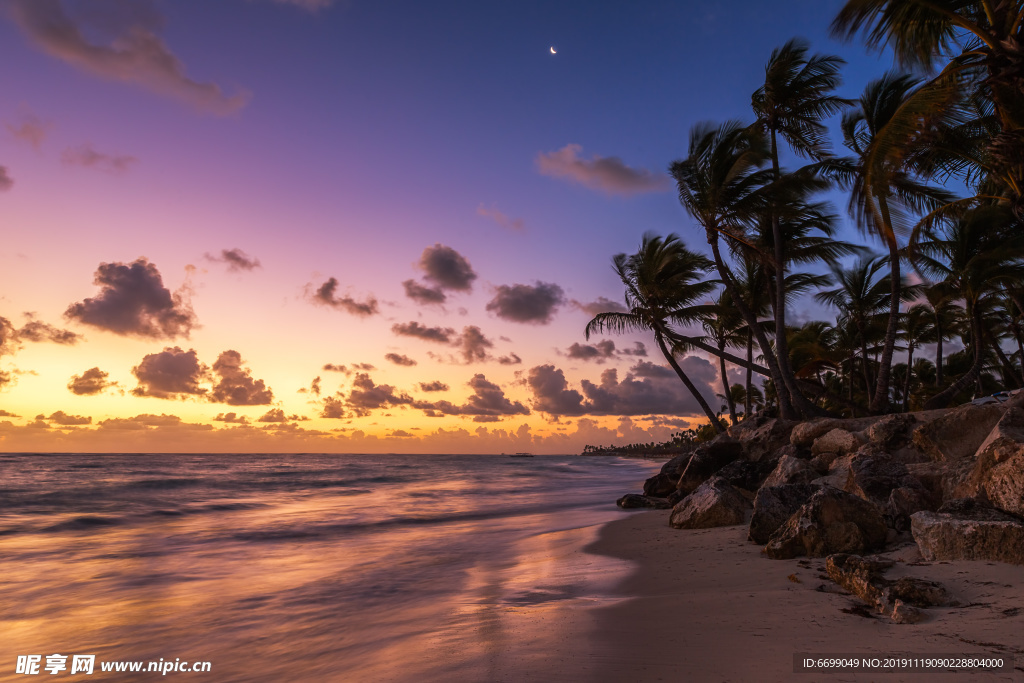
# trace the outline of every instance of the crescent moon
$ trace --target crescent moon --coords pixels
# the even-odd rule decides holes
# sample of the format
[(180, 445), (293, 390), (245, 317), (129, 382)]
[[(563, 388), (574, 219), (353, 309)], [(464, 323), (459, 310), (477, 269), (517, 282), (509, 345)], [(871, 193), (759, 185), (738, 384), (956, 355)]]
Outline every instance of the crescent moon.
[(557, 53), (554, 47), (550, 47), (550, 53), (553, 54), (557, 54)]

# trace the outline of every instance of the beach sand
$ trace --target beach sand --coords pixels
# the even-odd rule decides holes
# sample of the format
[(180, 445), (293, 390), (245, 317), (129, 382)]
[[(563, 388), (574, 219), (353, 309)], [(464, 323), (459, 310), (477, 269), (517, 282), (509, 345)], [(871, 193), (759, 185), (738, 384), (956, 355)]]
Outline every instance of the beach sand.
[[(555, 667), (570, 671), (562, 680), (619, 681), (915, 681), (1024, 681), (1024, 567), (986, 562), (922, 562), (913, 542), (884, 555), (898, 561), (886, 574), (889, 579), (909, 575), (940, 582), (965, 607), (931, 608), (926, 623), (899, 625), (880, 615), (858, 615), (859, 599), (845, 593), (824, 574), (824, 558), (770, 560), (746, 539), (747, 526), (699, 530), (676, 530), (668, 527), (668, 510), (627, 515), (604, 526), (587, 552), (633, 561), (637, 567), (618, 588), (628, 600), (591, 610), (590, 618), (577, 620), (577, 625), (587, 624), (586, 644), (572, 661), (551, 662)], [(902, 653), (951, 655), (972, 653), (1015, 657), (1013, 673), (794, 673), (794, 654), (877, 656)]]

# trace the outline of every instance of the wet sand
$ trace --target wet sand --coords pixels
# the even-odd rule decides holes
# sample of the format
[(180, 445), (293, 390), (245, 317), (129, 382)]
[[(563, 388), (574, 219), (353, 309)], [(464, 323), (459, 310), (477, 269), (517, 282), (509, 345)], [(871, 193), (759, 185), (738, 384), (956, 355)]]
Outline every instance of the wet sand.
[[(910, 575), (940, 582), (964, 607), (930, 609), (928, 622), (901, 626), (882, 616), (856, 614), (860, 600), (845, 593), (824, 575), (824, 558), (772, 561), (760, 553), (760, 547), (746, 541), (746, 526), (690, 531), (669, 528), (667, 510), (634, 514), (606, 524), (587, 552), (633, 561), (637, 567), (617, 589), (632, 599), (592, 610), (584, 657), (573, 657), (571, 669), (562, 680), (619, 681), (916, 681), (1024, 681), (1024, 567), (984, 562), (921, 562), (920, 554), (912, 543), (885, 554), (898, 562), (885, 576), (892, 578)], [(794, 653), (868, 656), (903, 653), (952, 655), (972, 653), (1015, 657), (1013, 673), (793, 673)], [(571, 663), (564, 660), (551, 663), (557, 667)]]

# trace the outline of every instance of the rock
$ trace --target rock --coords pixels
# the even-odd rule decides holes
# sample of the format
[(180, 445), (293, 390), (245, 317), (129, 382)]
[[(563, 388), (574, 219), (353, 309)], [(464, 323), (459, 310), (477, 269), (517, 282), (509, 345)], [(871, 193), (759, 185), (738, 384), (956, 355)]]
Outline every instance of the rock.
[(743, 453), (739, 441), (726, 435), (720, 435), (711, 442), (699, 448), (694, 452), (678, 482), (677, 488), (686, 494), (690, 493), (713, 475), (720, 469), (731, 462), (742, 457)]
[(831, 465), (839, 456), (837, 453), (831, 452), (824, 452), (813, 457), (810, 461), (812, 468), (820, 474), (826, 475)]
[(674, 478), (677, 482), (685, 470), (688, 463), (693, 454), (691, 452), (675, 456), (663, 464), (659, 473)]
[(863, 432), (866, 442), (887, 451), (891, 451), (908, 445), (911, 441), (912, 432), (919, 422), (913, 414), (905, 413), (885, 416), (876, 422)]
[(857, 456), (857, 454), (851, 454), (835, 458), (831, 464), (827, 475), (813, 479), (811, 483), (817, 484), (821, 486), (830, 486), (834, 488), (841, 489), (845, 488), (848, 480), (851, 467), (853, 461)]
[(885, 579), (883, 572), (894, 565), (893, 561), (868, 558), (846, 554), (833, 554), (826, 559), (826, 569), (828, 576), (839, 585), (854, 594), (880, 613), (890, 616), (896, 623), (918, 623), (926, 618), (919, 608), (950, 604), (949, 595), (940, 584), (911, 577), (904, 577), (896, 581)]
[(769, 418), (765, 416), (760, 416), (749, 420), (745, 420), (728, 430), (729, 434), (740, 442), (747, 460), (758, 461), (771, 456), (784, 446), (789, 444), (791, 432), (797, 423), (776, 418)]
[(668, 495), (666, 499), (672, 508), (680, 501), (685, 498), (687, 494), (685, 494), (677, 489)]
[(715, 476), (702, 484), (684, 499), (674, 506), (670, 518), (670, 526), (679, 529), (698, 529), (742, 524), (751, 505), (739, 490), (720, 477)]
[(955, 495), (970, 497), (984, 494), (996, 507), (1018, 515), (1024, 514), (1024, 449), (1024, 408), (1009, 407), (976, 452), (973, 467), (968, 477), (959, 476), (953, 487)]
[(917, 512), (911, 516), (911, 531), (922, 555), (927, 560), (977, 560), (996, 561), (1024, 565), (1024, 524), (1012, 515), (987, 507), (984, 503), (970, 499), (959, 499), (943, 505), (938, 512)]
[(644, 484), (643, 489), (643, 493), (647, 496), (664, 497), (669, 495), (677, 489), (678, 476), (674, 477), (663, 473), (659, 473), (647, 479)]
[(820, 557), (835, 553), (859, 553), (876, 549), (884, 545), (887, 535), (887, 528), (881, 514), (874, 505), (858, 497), (837, 489), (823, 488), (812, 495), (808, 502), (803, 505), (778, 529), (773, 533), (765, 547), (766, 554), (773, 559), (786, 559), (802, 555)]
[(992, 404), (980, 405), (966, 404), (947, 412), (933, 421), (921, 425), (913, 431), (912, 438), (914, 445), (921, 451), (936, 461), (949, 462), (973, 456), (1003, 415), (1004, 407), (1000, 404)]
[(834, 418), (821, 418), (819, 419), (803, 422), (795, 426), (791, 432), (790, 441), (792, 445), (804, 448), (810, 448), (816, 439), (830, 431), (837, 428), (841, 429), (846, 421)]
[(715, 475), (724, 479), (741, 491), (749, 493), (751, 498), (758, 490), (777, 465), (777, 460), (769, 455), (758, 461), (740, 460), (735, 460), (719, 470)]
[(852, 433), (843, 429), (835, 428), (815, 439), (812, 445), (811, 450), (812, 455), (816, 456), (823, 453), (834, 453), (838, 455), (845, 455), (856, 451), (861, 445), (861, 441)]
[(883, 453), (878, 453), (868, 456), (858, 456), (852, 462), (844, 490), (875, 504), (882, 510), (891, 527), (901, 531), (909, 528), (909, 515), (922, 510), (935, 510), (935, 504), (929, 492), (922, 483), (910, 475), (907, 466)]
[(671, 507), (670, 503), (665, 498), (634, 494), (626, 494), (617, 500), (617, 504), (620, 508), (627, 509), (649, 508), (656, 509), (667, 509)]
[(753, 509), (748, 536), (749, 540), (761, 545), (765, 545), (773, 533), (787, 521), (820, 487), (810, 484), (802, 483), (777, 486), (764, 486), (758, 491), (753, 504)]
[(983, 484), (983, 489), (988, 498), (995, 507), (1015, 515), (1024, 516), (1024, 454), (1019, 454), (997, 465), (990, 470)]
[(775, 487), (790, 484), (801, 484), (808, 483), (819, 475), (811, 465), (809, 461), (803, 460), (787, 454), (779, 460), (776, 466), (763, 483), (763, 487)]
[(907, 464), (908, 473), (920, 482), (929, 492), (933, 500), (940, 502), (946, 499), (943, 496), (942, 482), (945, 470), (943, 464), (928, 460), (928, 462)]

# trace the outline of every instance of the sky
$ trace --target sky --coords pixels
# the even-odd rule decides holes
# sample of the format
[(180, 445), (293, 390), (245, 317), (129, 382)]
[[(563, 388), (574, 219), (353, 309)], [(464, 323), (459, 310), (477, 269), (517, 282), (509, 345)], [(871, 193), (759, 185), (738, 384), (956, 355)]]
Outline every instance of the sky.
[[(797, 36), (848, 61), (840, 94), (853, 97), (891, 65), (891, 58), (827, 36), (839, 0), (737, 1), (728, 7), (684, 1), (298, 0), (0, 0), (0, 223), (0, 451), (89, 452), (580, 452), (584, 445), (658, 441), (705, 418), (645, 334), (583, 336), (592, 314), (622, 306), (623, 288), (609, 265), (614, 254), (635, 251), (644, 232), (677, 233), (693, 248), (706, 249), (703, 235), (681, 208), (665, 169), (685, 154), (689, 129), (700, 121), (751, 120), (750, 101), (772, 49)], [(722, 390), (716, 362), (694, 353), (680, 361), (713, 406)], [(830, 312), (801, 303), (796, 320), (832, 317)]]

